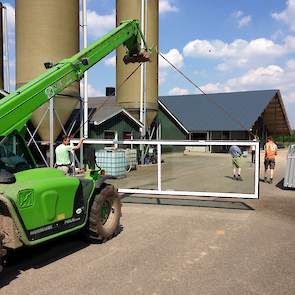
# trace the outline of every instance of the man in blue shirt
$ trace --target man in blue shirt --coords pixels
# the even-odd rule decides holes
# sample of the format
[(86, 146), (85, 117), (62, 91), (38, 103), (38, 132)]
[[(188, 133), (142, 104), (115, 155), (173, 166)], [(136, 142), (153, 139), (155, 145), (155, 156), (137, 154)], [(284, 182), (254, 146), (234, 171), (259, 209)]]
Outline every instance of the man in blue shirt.
[(241, 151), (239, 147), (235, 145), (234, 145), (230, 147), (229, 151), (232, 157), (233, 171), (233, 179), (236, 180), (242, 180), (241, 173), (241, 164), (240, 166), (242, 152)]

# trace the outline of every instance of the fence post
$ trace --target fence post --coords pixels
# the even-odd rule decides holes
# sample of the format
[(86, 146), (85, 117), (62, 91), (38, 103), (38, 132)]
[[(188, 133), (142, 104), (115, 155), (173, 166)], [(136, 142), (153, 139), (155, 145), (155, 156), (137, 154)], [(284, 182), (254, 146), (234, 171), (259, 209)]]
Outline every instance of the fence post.
[(157, 157), (158, 173), (158, 191), (161, 191), (162, 190), (161, 179), (162, 178), (161, 171), (161, 144), (157, 144)]

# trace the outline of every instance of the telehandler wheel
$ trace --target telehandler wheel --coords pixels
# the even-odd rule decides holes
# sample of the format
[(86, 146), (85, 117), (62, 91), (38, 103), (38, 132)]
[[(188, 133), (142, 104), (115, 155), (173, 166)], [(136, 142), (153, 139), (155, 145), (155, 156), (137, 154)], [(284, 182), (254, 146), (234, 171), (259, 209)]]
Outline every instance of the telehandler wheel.
[(121, 202), (118, 195), (117, 191), (113, 185), (107, 184), (98, 195), (95, 196), (91, 209), (89, 218), (88, 227), (88, 234), (89, 238), (102, 242), (109, 240), (115, 233), (118, 228), (120, 223), (121, 211)]
[(6, 251), (3, 247), (3, 243), (4, 235), (0, 233), (0, 273), (3, 269), (2, 262), (2, 257), (6, 255)]

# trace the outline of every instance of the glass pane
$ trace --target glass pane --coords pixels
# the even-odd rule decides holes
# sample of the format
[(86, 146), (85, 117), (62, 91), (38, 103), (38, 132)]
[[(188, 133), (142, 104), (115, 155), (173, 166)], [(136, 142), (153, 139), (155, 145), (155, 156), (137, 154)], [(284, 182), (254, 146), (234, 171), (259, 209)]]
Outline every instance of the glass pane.
[[(94, 153), (95, 165), (99, 166), (106, 171), (106, 174), (116, 176), (117, 179), (108, 180), (108, 182), (113, 184), (118, 188), (131, 189), (157, 189), (157, 163), (152, 159), (156, 158), (156, 154), (151, 154), (151, 152), (155, 153), (155, 150), (148, 146), (132, 145), (127, 145), (119, 144), (117, 148), (111, 148), (100, 145), (90, 145)], [(141, 165), (141, 159), (144, 158), (145, 165)]]
[(252, 152), (249, 146), (237, 147), (235, 151), (239, 153), (233, 157), (229, 152), (230, 146), (162, 146), (162, 190), (202, 192), (240, 193), (250, 194), (254, 194), (254, 183), (255, 165), (252, 161)]

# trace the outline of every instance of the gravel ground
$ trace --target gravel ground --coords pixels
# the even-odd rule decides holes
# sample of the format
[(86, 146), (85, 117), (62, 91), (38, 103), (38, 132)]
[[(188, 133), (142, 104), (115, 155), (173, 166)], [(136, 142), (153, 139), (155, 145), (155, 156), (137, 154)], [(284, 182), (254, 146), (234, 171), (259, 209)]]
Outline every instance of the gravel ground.
[(15, 253), (10, 253), (5, 271), (0, 274), (0, 294), (39, 294), (152, 294), (214, 294), (218, 295), (241, 294), (263, 294), (272, 295), (295, 294), (295, 192), (281, 189), (280, 182), (284, 174), (286, 151), (280, 151), (274, 184), (260, 183), (260, 200), (215, 200), (205, 201), (201, 197), (192, 201), (166, 200), (167, 205), (162, 205), (165, 200), (157, 200), (156, 204), (149, 204), (151, 199), (133, 198), (123, 205), (122, 230), (116, 237), (104, 244), (89, 244), (80, 240), (79, 236), (75, 235), (32, 249), (23, 249)]

